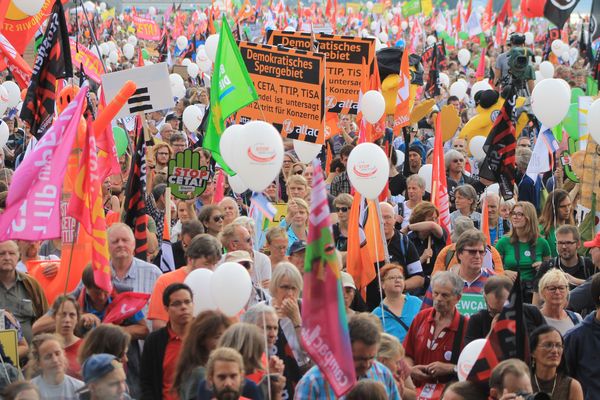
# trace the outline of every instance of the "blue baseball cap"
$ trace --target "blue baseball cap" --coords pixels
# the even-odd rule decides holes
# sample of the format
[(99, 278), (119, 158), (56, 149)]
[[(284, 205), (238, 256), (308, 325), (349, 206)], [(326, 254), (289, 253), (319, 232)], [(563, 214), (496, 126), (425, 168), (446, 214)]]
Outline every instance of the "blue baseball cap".
[(85, 383), (87, 384), (103, 377), (114, 370), (115, 368), (113, 361), (117, 359), (114, 355), (104, 353), (91, 355), (83, 364), (82, 369), (82, 375)]

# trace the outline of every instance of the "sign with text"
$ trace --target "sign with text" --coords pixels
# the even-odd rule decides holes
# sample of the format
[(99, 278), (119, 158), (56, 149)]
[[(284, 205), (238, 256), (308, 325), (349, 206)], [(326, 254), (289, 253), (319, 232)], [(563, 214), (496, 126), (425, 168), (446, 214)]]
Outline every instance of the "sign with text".
[(79, 68), (83, 67), (83, 71), (90, 79), (99, 84), (102, 82), (100, 77), (104, 72), (104, 70), (100, 59), (91, 51), (86, 47), (81, 44), (78, 45), (73, 39), (70, 39), (71, 56), (74, 67)]
[(155, 21), (148, 19), (138, 17), (134, 15), (133, 20), (136, 27), (136, 36), (140, 39), (149, 40), (153, 41), (160, 40), (160, 30), (158, 25)]
[(169, 161), (168, 170), (168, 184), (172, 194), (177, 198), (185, 200), (199, 196), (205, 191), (209, 176), (209, 172), (207, 166), (200, 166), (200, 153), (187, 148), (185, 151), (176, 153), (175, 158)]
[(481, 310), (486, 308), (485, 300), (482, 294), (468, 293), (463, 293), (461, 298), (456, 307), (460, 314), (467, 316), (471, 316)]
[(102, 75), (102, 87), (104, 91), (107, 104), (116, 96), (119, 91), (128, 80), (135, 82), (137, 89), (122, 108), (115, 118), (123, 118), (138, 112), (147, 112), (163, 110), (173, 108), (175, 104), (170, 84), (168, 67), (166, 63), (161, 63), (120, 71)]
[[(327, 73), (326, 105), (328, 112), (348, 114), (357, 114), (359, 94), (363, 77), (364, 66), (368, 65), (371, 72), (375, 55), (375, 42), (373, 38), (364, 38), (349, 36), (332, 35), (323, 33), (314, 35), (314, 39), (317, 43), (319, 53), (325, 53)], [(273, 31), (267, 40), (271, 44), (307, 50), (312, 49), (313, 38), (311, 34), (300, 32), (293, 32)]]
[(267, 45), (262, 45), (246, 42), (239, 42), (241, 54), (259, 96), (259, 102), (254, 102), (237, 113), (237, 121), (243, 124), (252, 120), (265, 120), (271, 122), (281, 133), (283, 137), (319, 144), (324, 144), (325, 84), (325, 58), (324, 54)]

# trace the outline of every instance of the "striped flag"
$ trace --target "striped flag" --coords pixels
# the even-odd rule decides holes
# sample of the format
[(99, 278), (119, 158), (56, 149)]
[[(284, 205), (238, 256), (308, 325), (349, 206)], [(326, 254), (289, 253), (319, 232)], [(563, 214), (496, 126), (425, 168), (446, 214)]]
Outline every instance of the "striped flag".
[(439, 224), (447, 232), (447, 244), (451, 243), (450, 233), (451, 227), (449, 209), (449, 199), (447, 183), (443, 147), (443, 142), (441, 126), (441, 118), (436, 118), (436, 125), (432, 166), (432, 183), (431, 190), (432, 202), (439, 212)]
[(274, 218), (277, 212), (277, 210), (273, 204), (268, 200), (264, 194), (260, 193), (253, 193), (251, 200), (251, 204), (256, 208), (261, 211), (264, 216), (270, 220)]

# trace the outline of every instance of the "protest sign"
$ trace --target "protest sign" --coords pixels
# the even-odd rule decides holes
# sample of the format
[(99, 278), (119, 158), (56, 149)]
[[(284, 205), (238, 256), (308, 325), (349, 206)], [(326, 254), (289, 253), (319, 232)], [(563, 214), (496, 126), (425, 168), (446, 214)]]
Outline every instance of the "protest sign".
[(323, 54), (267, 45), (261, 45), (245, 42), (239, 42), (240, 51), (260, 99), (239, 111), (236, 118), (241, 124), (254, 120), (266, 120), (271, 122), (281, 133), (283, 137), (320, 144), (324, 143), (325, 85), (325, 58)]
[(166, 63), (160, 63), (138, 68), (120, 71), (102, 75), (102, 85), (107, 103), (109, 103), (117, 94), (128, 80), (132, 81), (136, 84), (137, 89), (133, 96), (129, 99), (127, 104), (121, 109), (115, 118), (123, 118), (138, 112), (148, 112), (169, 109), (175, 106), (169, 78), (168, 68)]
[(457, 304), (456, 307), (460, 314), (467, 316), (470, 316), (487, 307), (483, 295), (474, 293), (463, 293), (460, 300)]
[(70, 41), (71, 57), (73, 61), (74, 67), (79, 68), (83, 67), (83, 71), (90, 79), (99, 84), (101, 80), (100, 76), (104, 73), (104, 70), (100, 60), (97, 56), (86, 47), (81, 44), (77, 44), (72, 38)]
[(190, 149), (186, 149), (185, 151), (176, 153), (175, 158), (169, 161), (168, 170), (168, 184), (172, 194), (177, 198), (186, 200), (190, 198), (188, 194), (192, 194), (191, 199), (201, 195), (205, 190), (210, 175), (207, 166), (200, 166), (200, 154)]
[[(16, 368), (20, 368), (19, 362), (18, 349), (17, 331), (13, 329), (8, 330), (0, 330), (0, 343), (2, 346), (5, 354), (13, 363)], [(5, 362), (9, 360), (4, 360)], [(4, 315), (1, 316), (4, 318)]]
[[(325, 54), (327, 71), (326, 106), (328, 112), (348, 114), (357, 114), (359, 94), (362, 82), (365, 78), (363, 72), (365, 64), (369, 66), (369, 71), (372, 72), (375, 50), (375, 42), (373, 38), (366, 38), (334, 35), (319, 33), (314, 36), (319, 52)], [(269, 44), (277, 45), (306, 50), (311, 50), (313, 45), (313, 36), (307, 33), (295, 32), (273, 31), (268, 39)]]
[(153, 41), (160, 40), (160, 30), (158, 24), (152, 20), (134, 16), (133, 21), (136, 27), (136, 36), (140, 39), (148, 40)]

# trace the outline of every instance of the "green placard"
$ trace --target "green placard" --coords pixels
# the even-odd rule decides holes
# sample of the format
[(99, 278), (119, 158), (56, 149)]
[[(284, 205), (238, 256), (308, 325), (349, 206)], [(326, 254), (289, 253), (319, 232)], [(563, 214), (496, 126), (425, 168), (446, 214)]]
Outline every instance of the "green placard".
[(209, 172), (206, 166), (200, 166), (200, 154), (187, 148), (185, 151), (176, 153), (175, 158), (169, 161), (168, 170), (168, 184), (172, 193), (176, 198), (183, 199), (189, 199), (189, 193), (192, 193), (192, 197), (196, 197), (202, 194), (206, 188), (206, 185), (209, 178)]
[(476, 313), (480, 310), (486, 308), (485, 300), (482, 294), (464, 293), (456, 306), (456, 307), (460, 314), (467, 316), (472, 315)]

